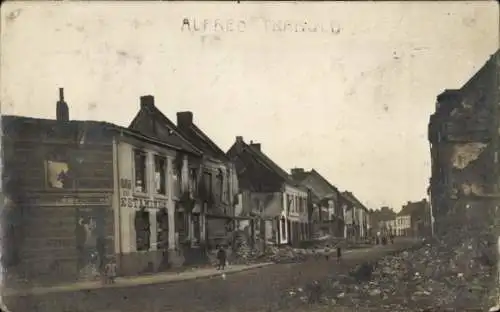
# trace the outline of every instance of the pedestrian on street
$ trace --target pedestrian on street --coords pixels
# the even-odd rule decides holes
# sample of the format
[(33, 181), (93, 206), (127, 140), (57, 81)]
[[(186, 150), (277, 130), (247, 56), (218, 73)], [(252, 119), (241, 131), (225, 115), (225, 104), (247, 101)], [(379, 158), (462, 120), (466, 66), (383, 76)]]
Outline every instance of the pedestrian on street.
[(337, 262), (340, 263), (342, 254), (341, 250), (341, 246), (339, 244), (336, 249), (337, 253)]
[(329, 259), (330, 249), (329, 245), (326, 245), (325, 249), (324, 247), (325, 257), (328, 262)]
[(219, 246), (217, 254), (217, 258), (219, 262), (218, 265), (217, 269), (220, 270), (224, 270), (226, 262), (226, 252), (223, 246)]

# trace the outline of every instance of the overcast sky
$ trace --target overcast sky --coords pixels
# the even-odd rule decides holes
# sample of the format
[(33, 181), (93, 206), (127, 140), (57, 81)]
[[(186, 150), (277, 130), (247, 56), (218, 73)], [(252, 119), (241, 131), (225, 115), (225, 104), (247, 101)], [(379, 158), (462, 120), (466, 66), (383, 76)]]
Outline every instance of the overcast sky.
[[(192, 110), (197, 124), (223, 149), (227, 150), (238, 135), (261, 143), (263, 151), (287, 171), (294, 167), (315, 168), (340, 189), (351, 191), (370, 208), (388, 205), (398, 210), (407, 200), (419, 200), (425, 197), (430, 173), (429, 145), (427, 139), (427, 124), (438, 94), (448, 88), (458, 88), (470, 78), (498, 48), (498, 9), (495, 2), (452, 2), (279, 3), (112, 3), (8, 2), (2, 6), (1, 95), (2, 113), (54, 119), (59, 86), (64, 88), (72, 119), (104, 120), (127, 126), (137, 112), (141, 95), (154, 94), (158, 107), (175, 122), (177, 111)], [(279, 25), (281, 20), (291, 21), (286, 31), (273, 30), (273, 22)], [(193, 29), (201, 26), (207, 18), (206, 31)], [(189, 20), (189, 28), (183, 24), (184, 17)]]

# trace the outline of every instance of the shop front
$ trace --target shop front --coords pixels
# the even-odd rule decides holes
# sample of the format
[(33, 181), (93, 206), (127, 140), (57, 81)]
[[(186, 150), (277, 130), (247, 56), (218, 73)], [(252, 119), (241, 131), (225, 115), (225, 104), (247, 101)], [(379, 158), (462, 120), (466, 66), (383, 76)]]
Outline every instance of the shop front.
[(178, 168), (174, 165), (175, 151), (163, 147), (131, 141), (119, 141), (116, 147), (117, 164), (115, 206), (115, 218), (117, 226), (115, 232), (116, 239), (115, 248), (118, 258), (118, 270), (120, 275), (133, 275), (163, 271), (169, 269), (176, 260), (176, 252), (179, 242), (176, 241), (175, 228), (176, 207), (175, 201), (179, 196), (179, 187), (182, 168)]

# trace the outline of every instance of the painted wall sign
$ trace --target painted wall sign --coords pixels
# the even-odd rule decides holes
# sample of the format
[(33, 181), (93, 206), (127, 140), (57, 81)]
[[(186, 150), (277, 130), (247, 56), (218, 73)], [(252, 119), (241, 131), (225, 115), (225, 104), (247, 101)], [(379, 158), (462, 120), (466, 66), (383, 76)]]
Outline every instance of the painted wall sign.
[(70, 206), (103, 205), (111, 205), (111, 194), (103, 195), (100, 194), (98, 195), (45, 195), (35, 198), (29, 199), (29, 203), (40, 206)]
[(139, 209), (141, 208), (150, 209), (156, 209), (167, 208), (167, 200), (165, 199), (150, 199), (134, 197), (123, 197), (121, 198), (120, 199), (120, 206), (123, 207)]

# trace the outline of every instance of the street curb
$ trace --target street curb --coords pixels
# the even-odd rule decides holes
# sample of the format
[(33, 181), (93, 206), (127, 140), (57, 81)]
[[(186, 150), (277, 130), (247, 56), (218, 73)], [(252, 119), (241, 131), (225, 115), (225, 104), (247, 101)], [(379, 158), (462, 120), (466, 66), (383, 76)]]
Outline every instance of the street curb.
[(73, 289), (70, 288), (66, 289), (57, 289), (57, 286), (52, 288), (45, 288), (30, 290), (20, 290), (18, 291), (14, 290), (10, 291), (5, 289), (0, 292), (3, 297), (21, 296), (40, 295), (53, 293), (80, 292), (103, 289), (122, 288), (129, 288), (147, 285), (164, 284), (172, 284), (187, 281), (206, 279), (210, 279), (225, 273), (225, 276), (265, 267), (275, 264), (273, 263), (263, 263), (248, 267), (242, 268), (237, 270), (221, 272), (219, 271), (204, 275), (181, 278), (169, 280), (157, 280), (141, 282), (120, 284), (111, 284), (105, 285), (96, 283), (96, 284), (80, 287)]

